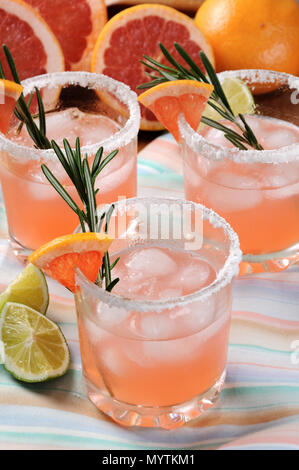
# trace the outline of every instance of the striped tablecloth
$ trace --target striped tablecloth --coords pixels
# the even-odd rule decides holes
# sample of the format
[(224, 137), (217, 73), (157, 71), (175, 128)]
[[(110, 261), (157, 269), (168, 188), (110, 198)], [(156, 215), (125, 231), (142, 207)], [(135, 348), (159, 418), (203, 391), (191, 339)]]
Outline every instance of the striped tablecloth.
[[(95, 408), (87, 398), (81, 374), (80, 354), (74, 305), (72, 297), (53, 281), (49, 280), (51, 299), (48, 316), (60, 324), (70, 347), (72, 360), (70, 369), (64, 377), (41, 384), (30, 385), (17, 382), (0, 365), (0, 449), (221, 449), (299, 449), (299, 265), (283, 273), (257, 275), (235, 280), (234, 297), (228, 363), (228, 373), (225, 388), (217, 404), (196, 422), (174, 431), (164, 431), (152, 429), (127, 429), (116, 425)], [(161, 194), (177, 196), (183, 195), (181, 161), (177, 146), (167, 133), (154, 141), (141, 151), (139, 157), (139, 195)], [(0, 275), (0, 288), (4, 289), (6, 284), (23, 268), (10, 253), (6, 232), (5, 212), (1, 208)]]

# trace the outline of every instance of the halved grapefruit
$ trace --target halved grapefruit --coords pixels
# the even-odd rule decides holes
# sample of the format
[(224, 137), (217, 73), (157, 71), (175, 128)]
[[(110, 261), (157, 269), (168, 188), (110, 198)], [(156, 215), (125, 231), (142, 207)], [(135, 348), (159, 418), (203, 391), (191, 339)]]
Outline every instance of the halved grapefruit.
[[(167, 5), (177, 9), (180, 9), (184, 11), (197, 11), (199, 7), (204, 1), (205, 0), (159, 0), (159, 3)], [(109, 6), (120, 4), (121, 5), (133, 5), (140, 4), (144, 3), (144, 0), (106, 0), (106, 5)], [(156, 0), (151, 0), (147, 2), (150, 3), (156, 3)]]
[(91, 282), (95, 282), (102, 264), (102, 260), (104, 255), (113, 240), (107, 235), (92, 232), (84, 233), (71, 234), (59, 237), (53, 240), (39, 248), (29, 256), (28, 261), (39, 268), (73, 292), (75, 291), (75, 268), (79, 268), (82, 272)]
[(178, 116), (183, 113), (187, 121), (194, 130), (197, 130), (200, 123), (201, 117), (210, 96), (214, 88), (212, 85), (191, 80), (177, 80), (163, 83), (145, 91), (138, 98), (139, 102), (152, 111), (156, 118), (170, 131), (177, 141), (179, 141)]
[(15, 105), (21, 94), (23, 90), (22, 86), (12, 81), (6, 80), (0, 80), (0, 130), (4, 135), (8, 131), (11, 118)]
[(24, 0), (37, 10), (51, 28), (59, 42), (64, 54), (65, 60), (66, 70), (89, 70), (90, 64), (91, 54), (99, 34), (107, 20), (107, 10), (104, 0), (82, 0), (78, 1), (70, 0)]
[[(113, 17), (104, 27), (98, 38), (92, 57), (91, 68), (92, 72), (103, 73), (127, 84), (140, 95), (141, 91), (136, 89), (139, 84), (152, 80), (146, 74), (146, 67), (139, 62), (145, 54), (165, 64), (169, 65), (162, 54), (159, 45), (160, 41), (179, 62), (184, 63), (174, 47), (174, 42), (179, 42), (203, 71), (204, 69), (199, 54), (202, 49), (214, 65), (214, 59), (212, 49), (200, 31), (195, 25), (192, 19), (186, 15), (168, 6), (153, 4), (144, 4), (125, 9)], [(163, 129), (162, 124), (157, 120), (152, 111), (141, 106), (141, 129), (148, 130), (156, 130)], [(109, 104), (118, 109), (120, 104), (109, 96)], [(107, 94), (101, 98), (108, 100)]]
[[(8, 46), (16, 64), (19, 74), (21, 80), (33, 76), (49, 72), (60, 71), (64, 71), (64, 59), (62, 51), (58, 42), (55, 36), (46, 23), (35, 10), (21, 0), (1, 0), (0, 7), (0, 45), (5, 44)], [(11, 79), (12, 77), (1, 47), (0, 52), (0, 59), (3, 65), (6, 78)]]

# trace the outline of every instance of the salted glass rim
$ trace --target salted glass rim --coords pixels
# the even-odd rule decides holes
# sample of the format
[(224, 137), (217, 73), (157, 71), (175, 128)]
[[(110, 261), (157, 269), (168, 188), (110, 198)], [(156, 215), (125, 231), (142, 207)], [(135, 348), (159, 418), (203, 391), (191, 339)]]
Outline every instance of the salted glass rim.
[[(135, 204), (146, 203), (152, 202), (154, 204), (191, 204), (194, 208), (202, 210), (203, 219), (209, 221), (214, 228), (222, 228), (230, 242), (229, 254), (221, 269), (220, 269), (214, 282), (200, 290), (188, 295), (166, 300), (138, 300), (125, 298), (109, 292), (100, 288), (88, 280), (82, 272), (78, 269), (76, 271), (76, 281), (88, 291), (88, 295), (95, 297), (104, 303), (112, 307), (121, 308), (128, 310), (137, 310), (141, 312), (146, 312), (154, 310), (159, 312), (165, 309), (173, 308), (191, 303), (199, 300), (203, 301), (220, 290), (230, 283), (235, 275), (237, 275), (239, 264), (242, 258), (238, 236), (226, 220), (214, 211), (198, 203), (180, 198), (138, 197), (121, 200), (115, 203), (115, 212), (119, 206), (131, 206)], [(107, 205), (99, 210), (99, 215), (106, 211), (111, 205)]]
[[(225, 158), (229, 158), (237, 163), (254, 163), (258, 162), (267, 164), (292, 162), (299, 160), (299, 143), (293, 144), (272, 150), (241, 150), (235, 147), (231, 148), (224, 147), (209, 142), (201, 135), (192, 129), (185, 119), (182, 113), (178, 119), (181, 141), (195, 152), (209, 159), (219, 161)], [(277, 78), (281, 79), (291, 89), (299, 91), (299, 77), (294, 76), (286, 73), (268, 70), (254, 69), (242, 69), (238, 70), (225, 71), (217, 74), (221, 83), (226, 78), (240, 78), (242, 81), (246, 79), (247, 83), (256, 83), (257, 79), (261, 83), (269, 84), (274, 83)]]
[[(24, 88), (23, 93), (25, 96), (34, 91), (34, 87), (41, 88), (46, 86), (50, 89), (62, 85), (80, 85), (87, 88), (96, 89), (100, 87), (106, 91), (112, 93), (124, 104), (128, 107), (129, 117), (124, 126), (118, 131), (107, 139), (88, 145), (81, 147), (81, 151), (85, 154), (92, 155), (97, 151), (99, 147), (103, 146), (106, 153), (122, 147), (130, 143), (138, 135), (140, 120), (140, 110), (137, 98), (137, 94), (133, 91), (125, 84), (103, 74), (76, 71), (74, 72), (64, 71), (66, 72), (55, 72), (41, 75), (29, 78), (21, 82)], [(12, 141), (0, 132), (0, 151), (6, 151), (19, 158), (33, 160), (39, 160), (43, 159), (47, 161), (57, 159), (56, 155), (53, 149), (37, 149), (33, 147), (24, 146)]]

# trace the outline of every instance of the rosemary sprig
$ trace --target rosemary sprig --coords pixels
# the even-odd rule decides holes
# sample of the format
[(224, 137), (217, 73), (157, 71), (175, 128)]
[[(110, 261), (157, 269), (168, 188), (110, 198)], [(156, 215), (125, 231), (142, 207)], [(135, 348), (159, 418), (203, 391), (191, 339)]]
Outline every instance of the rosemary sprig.
[[(83, 232), (86, 232), (86, 225), (91, 232), (100, 232), (105, 218), (106, 218), (105, 233), (108, 233), (109, 222), (114, 208), (113, 204), (98, 220), (96, 196), (99, 190), (95, 188), (96, 178), (104, 168), (117, 154), (119, 150), (114, 150), (102, 160), (103, 150), (101, 146), (96, 153), (93, 161), (92, 168), (90, 168), (87, 155), (82, 160), (80, 142), (77, 136), (75, 149), (72, 149), (67, 139), (63, 139), (64, 152), (53, 139), (51, 143), (46, 136), (46, 122), (44, 105), (39, 90), (35, 87), (38, 109), (38, 114), (32, 115), (29, 108), (33, 98), (32, 92), (26, 104), (23, 92), (17, 102), (14, 112), (20, 123), (18, 127), (18, 133), (25, 123), (28, 132), (36, 147), (42, 149), (48, 149), (53, 148), (60, 162), (73, 184), (82, 203), (83, 209), (81, 209), (54, 175), (48, 167), (44, 164), (40, 165), (45, 176), (53, 187), (69, 206), (77, 215)], [(97, 282), (102, 285), (105, 279), (105, 289), (110, 292), (117, 283), (120, 278), (112, 279), (112, 270), (120, 258), (117, 258), (111, 265), (108, 251), (103, 256), (103, 262)], [(20, 84), (20, 80), (14, 60), (7, 46), (3, 45), (4, 53), (13, 78), (16, 83)], [(0, 60), (0, 78), (5, 79), (5, 73)], [(38, 117), (39, 121), (39, 127), (34, 120)]]
[(210, 83), (214, 88), (213, 92), (208, 102), (210, 106), (218, 112), (222, 118), (234, 123), (240, 131), (240, 134), (230, 128), (212, 119), (202, 117), (202, 122), (223, 132), (225, 136), (233, 145), (242, 150), (246, 150), (251, 147), (257, 150), (263, 150), (252, 130), (246, 121), (244, 115), (240, 114), (235, 116), (228, 101), (215, 71), (207, 56), (201, 50), (200, 57), (202, 62), (206, 70), (206, 76), (185, 50), (178, 43), (174, 43), (175, 49), (183, 59), (186, 66), (179, 64), (162, 43), (160, 43), (160, 48), (164, 56), (171, 66), (162, 64), (146, 55), (143, 56), (145, 60), (139, 61), (145, 66), (156, 73), (146, 72), (152, 80), (142, 84), (137, 87), (139, 89), (147, 89), (168, 81), (175, 80), (194, 80), (206, 83)]
[[(83, 209), (78, 206), (78, 205), (48, 167), (44, 164), (41, 165), (42, 170), (48, 181), (74, 212), (78, 216), (82, 231), (85, 232), (87, 227), (90, 232), (100, 232), (104, 222), (106, 218), (105, 229), (105, 233), (108, 233), (108, 229), (111, 216), (114, 209), (113, 204), (107, 212), (98, 217), (96, 196), (99, 190), (95, 188), (96, 179), (105, 166), (116, 156), (119, 150), (114, 150), (103, 159), (103, 147), (99, 148), (94, 157), (92, 167), (90, 167), (87, 155), (82, 158), (80, 141), (77, 136), (75, 149), (72, 149), (68, 140), (64, 139), (63, 143), (64, 147), (64, 152), (53, 139), (51, 143), (54, 150), (62, 166), (72, 182), (81, 201)], [(118, 260), (111, 264), (108, 251), (103, 256), (103, 262), (97, 283), (101, 285), (105, 282), (105, 289), (110, 292), (120, 278), (112, 279), (112, 271)]]
[[(15, 107), (14, 113), (20, 122), (21, 125), (25, 124), (28, 132), (33, 141), (36, 148), (45, 149), (51, 148), (51, 144), (46, 135), (46, 127), (45, 112), (41, 96), (39, 90), (35, 87), (35, 92), (38, 105), (38, 109), (39, 127), (34, 120), (34, 117), (31, 113), (29, 108), (32, 101), (33, 95), (30, 95), (27, 104), (23, 92), (20, 96)], [(13, 79), (16, 83), (21, 84), (15, 63), (9, 48), (5, 44), (2, 45), (6, 60), (12, 75)], [(6, 79), (5, 75), (1, 60), (0, 63), (0, 79)], [(20, 126), (19, 126), (18, 130), (20, 130)]]

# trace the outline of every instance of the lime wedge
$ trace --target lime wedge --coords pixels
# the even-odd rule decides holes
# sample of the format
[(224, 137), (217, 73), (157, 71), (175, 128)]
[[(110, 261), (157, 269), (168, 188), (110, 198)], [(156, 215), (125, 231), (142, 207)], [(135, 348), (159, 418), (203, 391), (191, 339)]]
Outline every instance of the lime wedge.
[(0, 341), (2, 341), (4, 346), (4, 366), (13, 376), (19, 380), (27, 382), (40, 382), (63, 375), (68, 369), (70, 361), (70, 355), (67, 343), (58, 325), (40, 313), (27, 306), (17, 303), (9, 302), (4, 306), (0, 320)]
[[(253, 96), (250, 90), (246, 84), (242, 80), (235, 78), (225, 78), (221, 84), (224, 92), (235, 116), (239, 114), (253, 114), (255, 111), (255, 104)], [(222, 120), (223, 118), (216, 110), (209, 105), (207, 105), (203, 113), (203, 116), (218, 121)], [(202, 122), (199, 127), (199, 131), (205, 126)]]
[(34, 309), (43, 314), (45, 314), (49, 303), (49, 296), (47, 283), (43, 272), (38, 268), (32, 264), (28, 264), (14, 281), (9, 284), (7, 288), (0, 296), (0, 314), (6, 302), (12, 302), (21, 303)]

